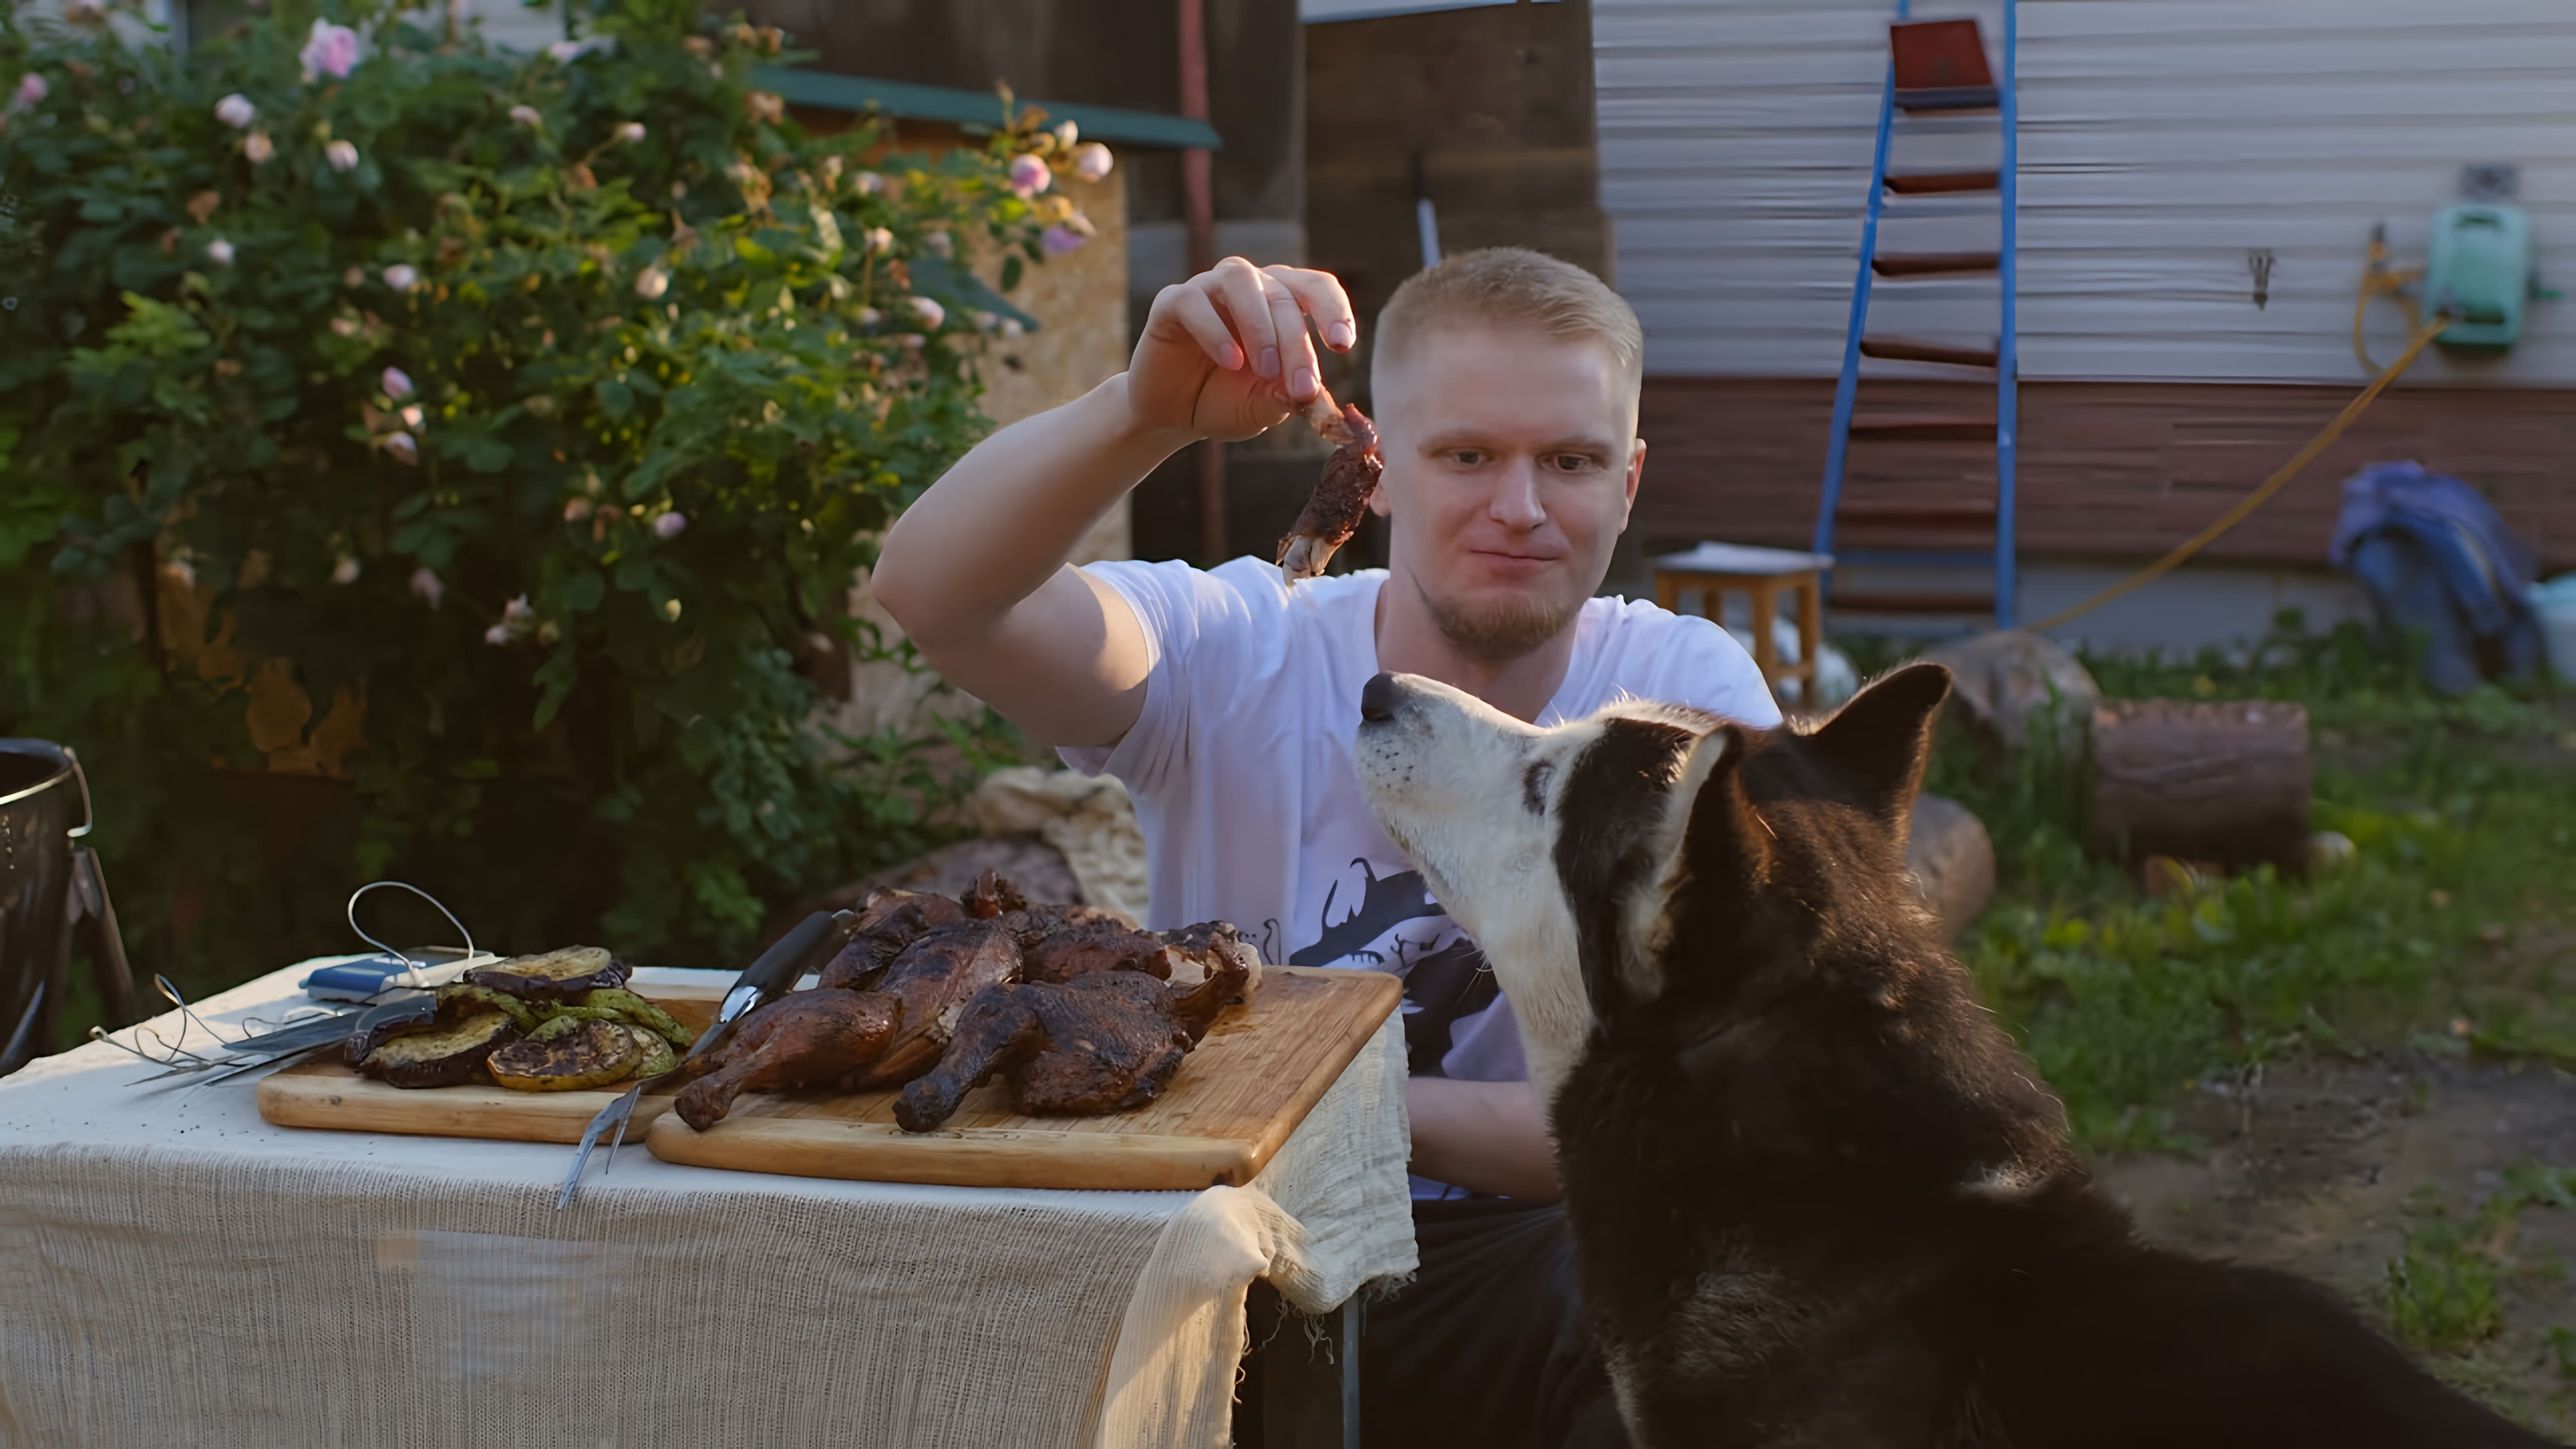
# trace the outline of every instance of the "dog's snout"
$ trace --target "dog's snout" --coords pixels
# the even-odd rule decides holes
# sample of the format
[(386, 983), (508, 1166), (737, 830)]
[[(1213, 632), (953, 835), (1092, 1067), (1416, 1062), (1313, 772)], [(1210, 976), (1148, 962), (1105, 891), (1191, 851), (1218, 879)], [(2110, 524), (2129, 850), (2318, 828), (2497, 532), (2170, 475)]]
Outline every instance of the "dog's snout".
[(1364, 722), (1383, 722), (1393, 718), (1397, 697), (1395, 677), (1391, 674), (1382, 672), (1373, 676), (1364, 687), (1361, 698), (1361, 714)]

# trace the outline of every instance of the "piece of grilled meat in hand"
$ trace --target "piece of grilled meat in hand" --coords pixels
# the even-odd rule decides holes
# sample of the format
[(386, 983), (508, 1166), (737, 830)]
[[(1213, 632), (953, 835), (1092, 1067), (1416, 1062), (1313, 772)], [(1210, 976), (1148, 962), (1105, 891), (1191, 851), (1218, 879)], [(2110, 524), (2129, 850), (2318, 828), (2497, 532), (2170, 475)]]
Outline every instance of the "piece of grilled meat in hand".
[(1287, 585), (1322, 575), (1334, 553), (1357, 532), (1384, 467), (1375, 426), (1355, 405), (1336, 405), (1327, 391), (1320, 389), (1304, 411), (1312, 427), (1334, 448), (1294, 527), (1280, 542), (1277, 562)]
[(848, 1075), (853, 1062), (877, 1059), (896, 1031), (901, 1009), (897, 1000), (883, 994), (819, 988), (796, 992), (761, 1007), (743, 1019), (730, 1041), (718, 1049), (715, 1066), (679, 1092), (673, 1106), (693, 1129), (704, 1130), (726, 1116), (739, 1094), (835, 1081)]
[(1248, 979), (1240, 962), (1225, 960), (1197, 987), (1174, 987), (1142, 972), (1114, 971), (1081, 975), (1060, 984), (1021, 984), (990, 987), (970, 1002), (957, 1022), (947, 1052), (934, 1068), (907, 1084), (894, 1107), (897, 1123), (910, 1132), (932, 1131), (947, 1120), (972, 1088), (1000, 1072), (1010, 1081), (1018, 1111), (1034, 1115), (1093, 1115), (1139, 1106), (1157, 1097), (1224, 1007), (1238, 998)]

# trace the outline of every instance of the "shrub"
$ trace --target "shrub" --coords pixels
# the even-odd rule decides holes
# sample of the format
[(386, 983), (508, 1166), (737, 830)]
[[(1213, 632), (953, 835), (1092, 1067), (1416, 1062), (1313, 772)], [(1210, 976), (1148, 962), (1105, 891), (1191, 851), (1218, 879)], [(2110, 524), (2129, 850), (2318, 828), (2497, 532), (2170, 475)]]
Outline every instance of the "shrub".
[(770, 905), (920, 846), (933, 771), (919, 750), (832, 739), (813, 726), (817, 672), (871, 646), (844, 603), (878, 529), (989, 426), (977, 409), (979, 330), (1019, 315), (954, 260), (976, 246), (1034, 259), (1064, 204), (1010, 187), (1016, 157), (1071, 165), (1071, 138), (1019, 122), (935, 159), (883, 154), (875, 130), (811, 136), (748, 82), (779, 34), (705, 19), (691, 0), (617, 0), (586, 38), (528, 57), (378, 6), (345, 11), (346, 31), (295, 0), (180, 55), (123, 12), (41, 21), (11, 5), (0, 27), (0, 85), (16, 87), (0, 137), (7, 338), (0, 383), (0, 729), (70, 741), (88, 757), (129, 935), (180, 927), (177, 964), (235, 977), (347, 941), (337, 898), (388, 872), (425, 884), (506, 946), (604, 930), (620, 948), (677, 960), (740, 952)]

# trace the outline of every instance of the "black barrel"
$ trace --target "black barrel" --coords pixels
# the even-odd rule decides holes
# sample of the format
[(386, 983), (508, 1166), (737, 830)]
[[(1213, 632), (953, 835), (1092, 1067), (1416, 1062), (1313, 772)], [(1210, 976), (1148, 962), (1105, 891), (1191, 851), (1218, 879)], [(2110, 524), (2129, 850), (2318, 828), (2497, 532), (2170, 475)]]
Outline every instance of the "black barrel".
[(69, 981), (74, 837), (88, 830), (86, 792), (71, 751), (50, 741), (0, 737), (0, 1076), (14, 1071), (34, 1057), (57, 1050), (56, 1028)]

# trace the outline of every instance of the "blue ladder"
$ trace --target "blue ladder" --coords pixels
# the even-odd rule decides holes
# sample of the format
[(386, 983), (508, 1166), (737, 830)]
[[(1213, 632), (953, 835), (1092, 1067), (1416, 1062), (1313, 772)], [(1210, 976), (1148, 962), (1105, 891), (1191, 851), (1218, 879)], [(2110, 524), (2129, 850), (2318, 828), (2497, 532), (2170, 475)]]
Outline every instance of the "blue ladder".
[[(2017, 393), (2017, 0), (2005, 0), (2000, 84), (1994, 82), (1975, 20), (1911, 21), (1908, 0), (1897, 0), (1889, 70), (1878, 120), (1873, 165), (1845, 351), (1835, 399), (1814, 551), (1858, 567), (1992, 568), (1991, 592), (1836, 591), (1827, 575), (1828, 600), (1841, 613), (1973, 616), (1991, 611), (1996, 628), (2012, 628), (2016, 619), (2015, 508)], [(1950, 497), (1855, 500), (1844, 497), (1851, 444), (1985, 442), (1994, 446), (1995, 490), (1990, 501)], [(1867, 326), (1875, 281), (1980, 274), (1999, 278), (1999, 328), (1993, 347), (1870, 333)], [(1996, 410), (1992, 420), (1967, 415), (1865, 414), (1856, 410), (1863, 356), (1987, 372), (1996, 380)], [(2000, 238), (1995, 252), (1880, 253), (1878, 238), (1888, 199), (1985, 194), (1999, 196)], [(1983, 112), (2000, 117), (2000, 159), (1995, 171), (1889, 173), (1891, 145), (1899, 116), (1955, 117)], [(1837, 547), (1838, 526), (1855, 532), (1890, 531), (1909, 537), (1991, 531), (1992, 551), (1903, 546), (1878, 548)]]

